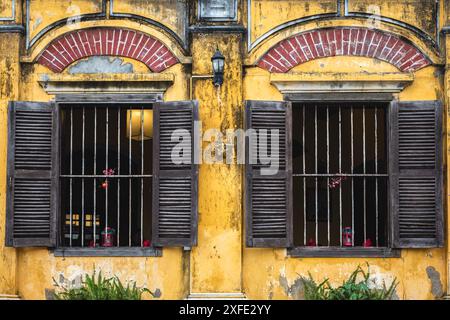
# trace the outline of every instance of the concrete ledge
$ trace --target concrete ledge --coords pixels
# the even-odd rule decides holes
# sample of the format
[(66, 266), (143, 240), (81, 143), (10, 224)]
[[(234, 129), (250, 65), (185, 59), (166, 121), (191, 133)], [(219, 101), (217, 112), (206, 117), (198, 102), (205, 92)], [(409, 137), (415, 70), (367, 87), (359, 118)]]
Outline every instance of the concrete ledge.
[(17, 295), (4, 294), (0, 294), (0, 300), (21, 300), (19, 296)]
[(131, 74), (126, 73), (122, 74), (78, 74), (74, 75), (68, 74), (39, 74), (39, 83), (48, 94), (69, 94), (94, 93), (157, 93), (162, 94), (174, 83), (175, 74), (167, 73)]
[(345, 73), (320, 73), (300, 72), (298, 73), (274, 73), (270, 75), (270, 81), (282, 94), (295, 93), (341, 93), (362, 92), (367, 93), (374, 92), (397, 93), (401, 91), (415, 79), (412, 73), (393, 72), (385, 73), (369, 73), (365, 72)]
[(190, 293), (186, 299), (187, 300), (246, 300), (247, 298), (244, 293)]
[(109, 248), (60, 248), (53, 250), (54, 257), (162, 257), (162, 249), (152, 248), (131, 247), (125, 248), (117, 247)]

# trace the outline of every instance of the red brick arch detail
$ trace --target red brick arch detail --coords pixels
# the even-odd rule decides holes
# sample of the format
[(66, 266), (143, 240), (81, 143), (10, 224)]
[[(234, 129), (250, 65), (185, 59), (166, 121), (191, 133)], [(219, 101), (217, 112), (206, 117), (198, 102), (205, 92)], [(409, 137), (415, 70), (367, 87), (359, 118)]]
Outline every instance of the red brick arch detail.
[(72, 63), (80, 59), (91, 56), (117, 56), (128, 57), (139, 61), (145, 64), (152, 72), (160, 72), (178, 62), (178, 60), (172, 52), (161, 42), (144, 33), (132, 30), (117, 28), (91, 28), (74, 31), (64, 34), (50, 43), (38, 57), (37, 62), (42, 65), (46, 66), (54, 72), (59, 73)]
[(428, 65), (431, 63), (427, 57), (415, 47), (399, 37), (395, 35), (371, 29), (364, 28), (344, 27), (345, 28), (322, 29), (318, 29), (298, 34), (292, 37), (279, 42), (260, 58), (257, 64), (258, 66), (271, 72), (284, 73), (299, 64), (312, 60), (324, 57), (337, 56), (360, 56), (373, 58), (388, 62), (404, 72), (408, 72), (415, 71)]

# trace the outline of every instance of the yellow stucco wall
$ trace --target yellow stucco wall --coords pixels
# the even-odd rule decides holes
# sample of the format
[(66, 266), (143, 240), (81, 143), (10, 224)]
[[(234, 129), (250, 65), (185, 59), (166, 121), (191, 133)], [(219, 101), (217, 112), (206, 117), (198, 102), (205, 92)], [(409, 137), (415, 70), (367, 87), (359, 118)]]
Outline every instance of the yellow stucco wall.
[[(25, 299), (44, 299), (45, 289), (53, 289), (53, 278), (57, 280), (62, 276), (67, 279), (74, 279), (78, 276), (86, 273), (91, 274), (94, 269), (110, 276), (117, 275), (124, 281), (135, 280), (137, 285), (145, 286), (151, 290), (160, 289), (162, 299), (183, 299), (187, 294), (189, 274), (189, 256), (180, 248), (164, 248), (162, 257), (74, 257), (68, 258), (56, 257), (47, 249), (29, 249), (17, 249), (16, 289), (18, 294)], [(48, 101), (54, 97), (46, 94), (38, 82), (40, 74), (50, 72), (47, 68), (37, 64), (25, 64), (22, 69), (21, 87), (18, 100), (27, 101)], [(183, 65), (177, 64), (163, 72), (175, 74), (175, 81), (166, 93), (164, 99), (168, 101), (187, 100), (187, 87), (188, 83)], [(147, 68), (139, 62), (124, 58), (124, 63), (132, 63), (135, 73), (149, 72)], [(126, 74), (122, 77), (126, 80)]]
[[(298, 277), (309, 272), (317, 279), (328, 277), (334, 282), (339, 282), (353, 271), (358, 264), (369, 262), (376, 277), (388, 281), (396, 277), (400, 283), (396, 295), (402, 299), (434, 299), (431, 290), (432, 283), (425, 269), (431, 266), (439, 273), (440, 279), (436, 280), (445, 290), (448, 282), (448, 248), (424, 250), (402, 250), (401, 258), (290, 258), (284, 249), (262, 249), (246, 248), (243, 239), (243, 169), (240, 165), (201, 164), (199, 175), (199, 222), (198, 245), (191, 252), (176, 248), (164, 248), (162, 257), (90, 258), (55, 257), (48, 249), (16, 249), (4, 247), (4, 238), (6, 163), (7, 102), (11, 100), (47, 101), (51, 99), (37, 82), (39, 74), (51, 72), (45, 67), (32, 63), (44, 47), (53, 39), (70, 30), (67, 26), (48, 31), (29, 51), (21, 51), (22, 62), (19, 66), (19, 44), (25, 42), (20, 34), (0, 33), (0, 283), (0, 293), (17, 294), (26, 299), (45, 299), (45, 289), (54, 287), (52, 278), (57, 279), (61, 274), (68, 279), (97, 268), (126, 280), (133, 279), (152, 290), (161, 289), (163, 299), (182, 299), (190, 292), (243, 292), (251, 299), (274, 299), (297, 298)], [(243, 34), (194, 34), (191, 47), (191, 57), (184, 54), (178, 43), (165, 32), (153, 26), (126, 19), (86, 21), (80, 24), (81, 28), (96, 26), (116, 26), (133, 28), (151, 34), (165, 43), (182, 62), (164, 71), (175, 75), (175, 82), (166, 92), (164, 99), (168, 101), (189, 99), (189, 74), (211, 74), (210, 58), (217, 46), (226, 57), (225, 84), (219, 89), (214, 88), (210, 80), (195, 80), (192, 88), (193, 98), (199, 100), (200, 114), (204, 131), (210, 128), (239, 128), (243, 126), (243, 100), (283, 100), (282, 94), (270, 83), (270, 73), (253, 65), (258, 58), (277, 42), (299, 32), (320, 27), (341, 26), (365, 26), (365, 20), (341, 18), (317, 21), (292, 26), (274, 34), (248, 53)], [(281, 24), (300, 17), (320, 13), (329, 13), (336, 9), (333, 1), (320, 1), (306, 8), (307, 1), (271, 1), (251, 0), (251, 21), (252, 41)], [(399, 71), (391, 65), (373, 59), (353, 57), (335, 57), (312, 61), (296, 67), (291, 72), (335, 73), (340, 72), (366, 72), (379, 73), (380, 79), (389, 77), (386, 73)], [(428, 66), (415, 73), (413, 83), (398, 95), (400, 100), (435, 100), (449, 97), (450, 77), (445, 74), (445, 92), (443, 66)], [(140, 1), (136, 4), (126, 1), (115, 5), (115, 12), (130, 13), (154, 19), (176, 32), (181, 30), (174, 1), (162, 10), (152, 1)], [(67, 10), (68, 4), (60, 1), (32, 0), (32, 36), (52, 22), (70, 17)], [(387, 1), (379, 1), (396, 19), (414, 23), (417, 1)], [(410, 31), (382, 23), (379, 28), (406, 37), (414, 43), (437, 64), (443, 64), (447, 60)], [(100, 1), (78, 0), (71, 3), (86, 3), (85, 13), (98, 12)], [(135, 61), (124, 59), (134, 65), (135, 73), (149, 72), (145, 66)], [(352, 8), (365, 11), (362, 1), (349, 1)], [(240, 3), (239, 17), (246, 17), (247, 10), (245, 1)], [(416, 26), (429, 26), (428, 16), (423, 16)], [(50, 2), (53, 9), (53, 16), (45, 16)], [(279, 15), (271, 14), (274, 2), (279, 10)]]
[[(193, 249), (191, 259), (191, 292), (241, 292), (241, 271), (242, 211), (241, 207), (242, 199), (242, 191), (241, 186), (242, 172), (241, 167), (235, 164), (201, 164), (199, 171), (199, 224), (198, 247)], [(192, 49), (193, 55), (193, 74), (211, 74), (211, 67), (210, 58), (214, 53), (217, 47), (225, 54), (227, 65), (224, 76), (226, 80), (220, 89), (215, 88), (210, 80), (196, 81), (194, 88), (194, 98), (199, 101), (200, 109), (200, 118), (204, 131), (212, 128), (216, 128), (225, 133), (226, 129), (240, 128), (242, 123), (242, 115), (241, 111), (242, 101), (242, 71), (240, 55), (241, 35), (226, 36), (222, 35), (215, 36), (199, 34), (194, 36)], [(204, 142), (205, 147), (208, 142)]]
[[(401, 299), (433, 299), (431, 292), (431, 283), (426, 271), (426, 267), (434, 267), (440, 275), (441, 285), (445, 288), (447, 279), (446, 266), (446, 249), (418, 250), (402, 250), (400, 258), (290, 258), (285, 249), (261, 249), (245, 248), (243, 256), (243, 283), (244, 291), (253, 299), (282, 299), (287, 297), (298, 298), (297, 290), (299, 286), (297, 279), (301, 276), (307, 277), (309, 271), (317, 281), (330, 278), (336, 285), (349, 276), (352, 271), (359, 265), (363, 265), (368, 261), (371, 271), (377, 279), (385, 279), (387, 284), (395, 278), (399, 281), (397, 296)], [(329, 57), (308, 62), (293, 68), (290, 72), (315, 72), (319, 80), (321, 73), (338, 73), (347, 72), (378, 73), (381, 80), (389, 77), (391, 73), (399, 70), (387, 63), (368, 58), (354, 57)], [(443, 76), (436, 67), (429, 66), (415, 73), (413, 82), (399, 94), (399, 101), (420, 100), (434, 100), (442, 98), (443, 86)], [(282, 94), (270, 83), (270, 73), (255, 67), (248, 67), (244, 80), (244, 95), (246, 99), (261, 100), (283, 100)]]
[(4, 247), (5, 231), (6, 185), (6, 180), (7, 131), (7, 105), (9, 100), (17, 99), (19, 90), (18, 86), (20, 73), (19, 66), (19, 35), (15, 34), (10, 35), (5, 33), (0, 33), (0, 70), (1, 74), (0, 81), (0, 171), (0, 292), (13, 295), (16, 291), (16, 250), (12, 248), (8, 248)]

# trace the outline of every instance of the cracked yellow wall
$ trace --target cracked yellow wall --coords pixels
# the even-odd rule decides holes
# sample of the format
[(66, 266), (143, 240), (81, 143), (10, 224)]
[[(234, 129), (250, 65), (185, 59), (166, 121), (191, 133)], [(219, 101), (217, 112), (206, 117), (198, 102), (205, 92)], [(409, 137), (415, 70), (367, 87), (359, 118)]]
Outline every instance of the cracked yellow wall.
[[(401, 258), (290, 258), (285, 249), (259, 249), (245, 248), (243, 258), (243, 289), (253, 299), (274, 299), (299, 298), (297, 290), (299, 284), (298, 279), (300, 275), (307, 277), (309, 271), (316, 280), (331, 279), (333, 283), (338, 284), (353, 272), (358, 265), (369, 263), (371, 272), (377, 279), (384, 280), (388, 283), (395, 277), (399, 282), (396, 294), (400, 299), (435, 299), (430, 290), (432, 283), (427, 274), (427, 267), (432, 267), (440, 274), (440, 280), (436, 284), (440, 284), (445, 293), (447, 280), (446, 263), (446, 249), (414, 250), (402, 250)], [(310, 61), (294, 68), (289, 72), (313, 72), (319, 80), (322, 73), (335, 73), (338, 77), (340, 73), (358, 73), (363, 72), (378, 73), (380, 78), (387, 80), (392, 72), (399, 72), (396, 68), (388, 63), (369, 58), (355, 57), (330, 57)], [(431, 66), (418, 71), (414, 75), (414, 81), (400, 93), (399, 100), (432, 100), (441, 99), (443, 94), (443, 75), (439, 68)], [(269, 82), (270, 73), (259, 68), (248, 67), (244, 80), (244, 99), (265, 100), (283, 100), (282, 94)]]
[(12, 248), (7, 248), (4, 246), (5, 232), (6, 187), (7, 139), (7, 111), (8, 101), (17, 99), (19, 91), (19, 76), (20, 72), (19, 61), (19, 34), (14, 34), (0, 33), (0, 294), (15, 294), (16, 288), (16, 251)]
[[(0, 33), (0, 206), (0, 294), (17, 294), (24, 299), (45, 299), (45, 289), (54, 289), (53, 279), (59, 280), (62, 275), (67, 279), (74, 279), (85, 273), (90, 273), (95, 269), (100, 270), (109, 275), (117, 275), (123, 280), (136, 280), (138, 285), (144, 285), (153, 291), (160, 288), (162, 299), (182, 299), (188, 294), (189, 284), (189, 255), (180, 248), (164, 248), (162, 257), (56, 257), (46, 248), (29, 248), (17, 249), (4, 247), (5, 229), (7, 122), (7, 102), (13, 100), (38, 101), (50, 101), (53, 97), (46, 94), (38, 83), (39, 74), (52, 72), (43, 66), (31, 63), (32, 59), (24, 55), (19, 70), (19, 46), (23, 40), (19, 33)], [(35, 35), (44, 27), (52, 22), (72, 16), (69, 5), (76, 5), (82, 8), (82, 13), (93, 13), (99, 11), (101, 1), (81, 0), (73, 1), (69, 4), (59, 1), (32, 0), (31, 35)], [(165, 101), (184, 100), (189, 98), (188, 83), (188, 70), (184, 64), (176, 64), (163, 72), (175, 74), (175, 82), (166, 92), (164, 97)], [(82, 22), (80, 26), (110, 25), (122, 27), (137, 28), (163, 40), (179, 56), (181, 51), (175, 41), (154, 28), (140, 25), (135, 22), (126, 20), (106, 21)], [(122, 57), (123, 63), (132, 63), (135, 74), (151, 72), (142, 63)], [(52, 39), (57, 38), (59, 32), (66, 32), (72, 30), (66, 26), (49, 32), (46, 36)], [(175, 17), (177, 6), (172, 6), (163, 13), (167, 17)], [(27, 54), (36, 56), (42, 48), (39, 43)], [(1, 14), (7, 13), (8, 7), (2, 8)], [(158, 16), (158, 11), (150, 10), (154, 14), (154, 18)], [(51, 15), (46, 11), (51, 7)], [(17, 16), (17, 22), (22, 19)], [(161, 20), (165, 22), (162, 15)]]
[[(299, 275), (307, 276), (309, 271), (317, 281), (328, 277), (337, 284), (348, 276), (359, 264), (369, 263), (372, 271), (378, 279), (392, 280), (395, 276), (399, 282), (396, 294), (401, 299), (434, 299), (431, 289), (433, 284), (446, 292), (448, 279), (447, 248), (424, 250), (402, 250), (401, 258), (290, 258), (284, 249), (253, 249), (244, 247), (243, 260), (243, 288), (247, 295), (254, 299), (274, 299), (299, 298), (297, 292), (299, 288)], [(254, 49), (246, 58), (246, 65), (244, 81), (244, 99), (265, 100), (283, 100), (283, 95), (269, 82), (270, 73), (252, 66), (258, 58), (276, 43), (294, 34), (321, 27), (344, 26), (356, 26), (367, 27), (367, 20), (336, 18), (332, 20), (325, 19), (292, 26), (274, 34)], [(321, 7), (311, 11), (304, 1), (271, 1), (251, 0), (252, 10), (250, 26), (252, 33), (250, 38), (254, 41), (272, 28), (278, 27), (292, 18), (335, 11), (337, 9), (325, 1), (314, 2)], [(423, 2), (414, 0), (390, 1), (374, 1), (352, 0), (348, 2), (350, 11), (370, 13), (380, 13), (417, 26), (432, 36), (436, 36), (435, 15), (431, 13), (433, 3), (427, 1), (426, 11), (431, 14), (421, 14), (419, 20), (415, 13), (423, 9)], [(380, 78), (389, 79), (389, 75), (382, 73), (399, 72), (395, 67), (384, 62), (362, 57), (344, 57), (324, 58), (308, 62), (294, 68), (289, 72), (313, 72), (320, 80), (320, 73), (333, 73), (374, 72), (380, 74)], [(429, 66), (414, 73), (414, 82), (399, 94), (399, 100), (434, 100), (448, 97), (448, 93), (444, 95), (444, 73), (442, 67)], [(377, 27), (403, 36), (409, 39), (422, 50), (428, 54), (435, 63), (443, 64), (445, 60), (412, 33), (380, 22)], [(269, 9), (262, 9), (272, 5), (282, 8), (276, 16), (268, 14)], [(441, 2), (441, 13), (440, 17), (441, 25), (448, 14), (448, 9)], [(439, 275), (431, 281), (427, 273), (427, 267), (433, 267)], [(450, 88), (450, 80), (446, 81)]]
[[(450, 99), (450, 75), (449, 71), (450, 51), (450, 38), (448, 34), (446, 37), (446, 60), (447, 62), (445, 67), (444, 86), (445, 90), (444, 92), (445, 106), (444, 111), (446, 115), (446, 126), (445, 135), (446, 139), (443, 139), (446, 143), (444, 150), (445, 150), (444, 154), (446, 154), (447, 164), (446, 180), (447, 182), (446, 188), (447, 194), (447, 207), (449, 202), (450, 192), (450, 186), (448, 182), (450, 179), (450, 171), (448, 167), (448, 164), (450, 160), (450, 134), (448, 129), (450, 128), (450, 111), (449, 107)], [(447, 214), (447, 243), (447, 275), (450, 275), (450, 235), (448, 230), (450, 230), (450, 223), (449, 214)], [(447, 286), (447, 292), (450, 292), (450, 278), (447, 278), (446, 288)], [(450, 210), (447, 208), (447, 213)], [(449, 18), (450, 16), (450, 9), (449, 11)]]
[[(6, 105), (9, 100), (25, 100), (46, 101), (50, 99), (37, 82), (39, 73), (49, 73), (47, 68), (30, 63), (47, 43), (70, 29), (64, 27), (48, 32), (34, 48), (22, 57), (21, 71), (18, 63), (20, 35), (0, 33), (0, 282), (0, 293), (18, 294), (27, 299), (43, 299), (47, 288), (53, 288), (53, 277), (58, 278), (61, 273), (68, 279), (92, 270), (94, 266), (112, 274), (118, 274), (122, 280), (133, 279), (152, 290), (160, 288), (163, 300), (184, 298), (189, 292), (244, 292), (251, 299), (299, 298), (295, 293), (298, 274), (305, 275), (310, 271), (317, 280), (327, 277), (339, 282), (359, 265), (369, 261), (372, 270), (379, 278), (387, 280), (397, 277), (400, 282), (397, 292), (399, 298), (432, 299), (431, 282), (426, 273), (427, 267), (433, 267), (440, 275), (439, 282), (445, 291), (447, 281), (447, 248), (427, 250), (403, 250), (400, 258), (289, 258), (284, 249), (261, 249), (245, 248), (243, 241), (242, 181), (243, 169), (236, 165), (201, 165), (199, 177), (199, 244), (190, 254), (179, 249), (164, 249), (162, 257), (130, 257), (126, 258), (88, 257), (72, 258), (55, 257), (46, 249), (13, 249), (4, 247), (4, 233), (6, 178)], [(239, 34), (226, 35), (219, 33), (210, 35), (194, 34), (192, 46), (192, 74), (211, 74), (210, 59), (217, 45), (227, 58), (224, 86), (217, 92), (209, 80), (194, 80), (193, 97), (200, 101), (200, 117), (203, 122), (203, 130), (215, 127), (223, 130), (242, 126), (243, 101), (248, 99), (263, 100), (282, 100), (282, 95), (269, 83), (269, 72), (250, 66), (273, 44), (295, 33), (320, 27), (341, 26), (365, 26), (365, 20), (334, 19), (310, 22), (284, 29), (270, 37), (249, 54), (245, 53), (245, 42)], [(334, 12), (334, 1), (324, 0), (306, 8), (309, 1), (270, 1), (252, 0), (251, 26), (252, 40), (290, 20), (308, 15)], [(384, 73), (398, 71), (389, 64), (365, 58), (340, 57), (316, 60), (294, 68), (293, 72), (359, 72), (363, 71)], [(441, 68), (430, 66), (415, 73), (415, 81), (400, 94), (400, 100), (432, 100), (442, 98), (444, 79)], [(129, 1), (116, 1), (114, 12), (131, 13), (155, 18), (175, 32), (181, 32), (182, 28), (177, 16), (175, 1), (168, 1), (169, 7), (158, 13), (150, 4), (156, 1), (139, 1), (138, 6)], [(50, 23), (70, 16), (67, 2), (56, 1), (32, 0), (32, 36)], [(167, 34), (153, 27), (125, 19), (81, 22), (81, 27), (110, 26), (138, 28), (159, 38), (180, 57), (181, 49)], [(175, 73), (175, 82), (165, 95), (165, 100), (181, 100), (189, 98), (188, 77), (191, 71), (188, 65), (176, 64), (164, 72)], [(395, 19), (416, 22), (417, 16), (412, 17), (417, 0), (396, 1), (384, 0), (381, 10), (388, 8)], [(433, 59), (434, 64), (445, 61), (415, 35), (401, 28), (381, 23), (382, 29), (408, 38)], [(85, 4), (83, 13), (98, 12), (100, 1), (77, 0), (70, 3)], [(137, 62), (123, 59), (134, 64), (135, 72), (147, 72), (146, 68)], [(45, 16), (48, 2), (57, 7), (54, 11), (56, 15)], [(365, 10), (359, 1), (348, 1), (355, 10)], [(419, 26), (430, 26), (429, 18), (423, 15)], [(5, 7), (0, 13), (7, 16), (9, 8)], [(445, 84), (450, 87), (450, 78), (447, 73)], [(273, 4), (277, 6), (279, 14), (274, 14)], [(246, 13), (239, 11), (240, 17), (246, 18)]]
[[(164, 248), (162, 257), (55, 257), (48, 249), (29, 248), (25, 249), (17, 249), (17, 266), (16, 279), (17, 283), (16, 290), (20, 297), (26, 299), (45, 299), (45, 289), (53, 289), (53, 278), (58, 280), (62, 274), (66, 279), (73, 279), (81, 274), (90, 273), (95, 269), (101, 270), (108, 275), (118, 275), (123, 281), (130, 280), (135, 280), (137, 284), (146, 286), (153, 291), (160, 288), (162, 299), (182, 299), (188, 294), (189, 255), (180, 248)], [(24, 64), (22, 69), (21, 88), (18, 100), (33, 101), (49, 101), (52, 97), (46, 94), (37, 81), (40, 74), (50, 72), (45, 67), (35, 64)], [(185, 66), (177, 64), (163, 72), (175, 74), (175, 81), (165, 94), (164, 99), (168, 101), (188, 99), (187, 81)], [(124, 63), (132, 63), (135, 72), (145, 73), (149, 70), (141, 63), (128, 59), (124, 59)], [(0, 281), (0, 292), (4, 292)]]
[[(199, 213), (198, 246), (193, 248), (191, 256), (191, 292), (197, 293), (210, 292), (241, 292), (241, 271), (242, 212), (241, 207), (242, 195), (241, 182), (242, 174), (241, 167), (235, 164), (201, 164), (199, 168)], [(210, 58), (218, 47), (225, 56), (226, 64), (223, 86), (217, 89), (213, 86), (211, 79), (195, 81), (193, 87), (193, 97), (199, 101), (200, 118), (203, 128), (203, 132), (211, 128), (219, 128), (224, 134), (226, 129), (240, 128), (242, 123), (242, 115), (241, 111), (242, 101), (242, 71), (240, 51), (241, 35), (209, 35), (199, 34), (194, 36), (192, 45), (193, 63), (192, 73), (195, 75), (212, 74)], [(209, 142), (204, 142), (202, 147), (206, 147)]]

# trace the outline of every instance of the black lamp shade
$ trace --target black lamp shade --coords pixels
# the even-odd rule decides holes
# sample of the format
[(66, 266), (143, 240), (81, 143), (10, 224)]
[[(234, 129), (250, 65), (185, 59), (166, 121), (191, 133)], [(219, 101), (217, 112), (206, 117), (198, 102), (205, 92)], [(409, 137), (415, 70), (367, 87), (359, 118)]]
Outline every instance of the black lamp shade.
[(224, 63), (225, 59), (221, 52), (217, 49), (212, 58), (211, 58), (214, 75), (214, 81), (213, 81), (216, 86), (220, 85), (223, 83), (223, 79)]

